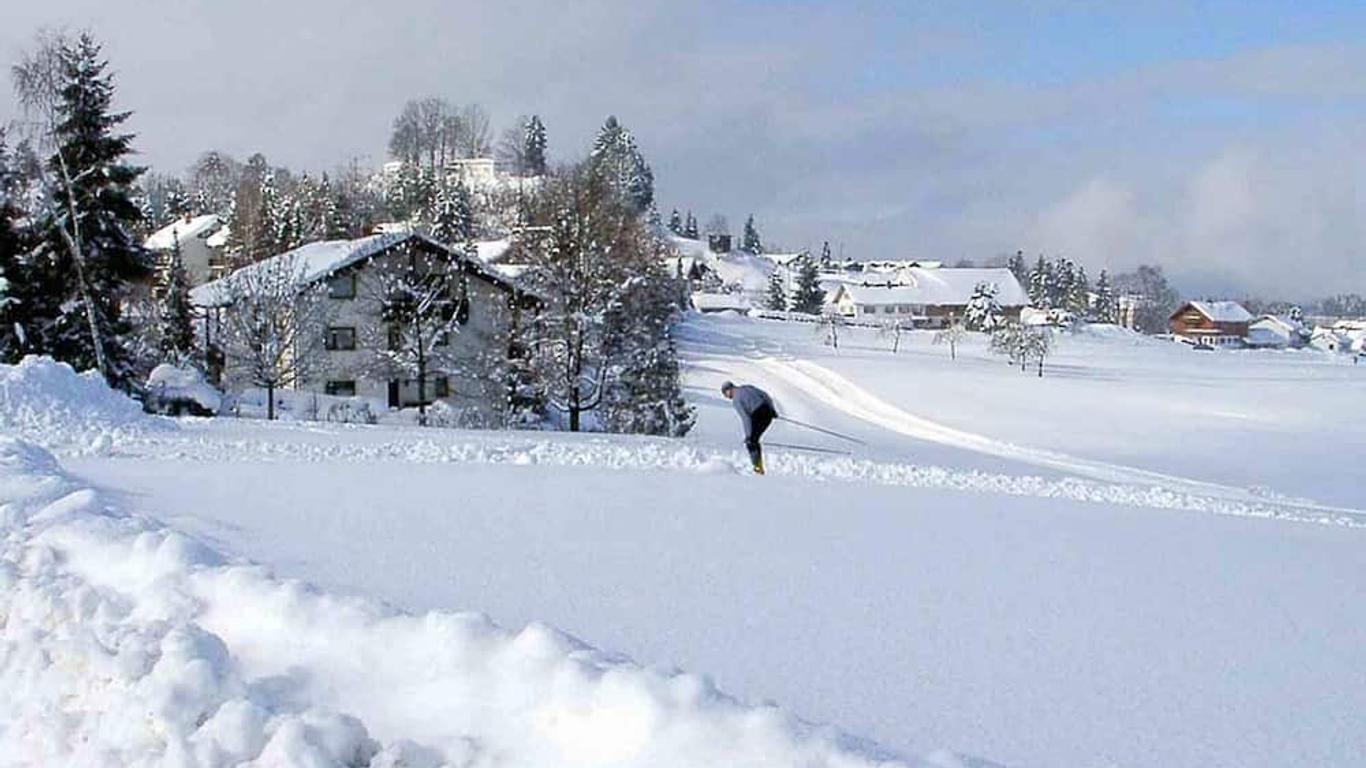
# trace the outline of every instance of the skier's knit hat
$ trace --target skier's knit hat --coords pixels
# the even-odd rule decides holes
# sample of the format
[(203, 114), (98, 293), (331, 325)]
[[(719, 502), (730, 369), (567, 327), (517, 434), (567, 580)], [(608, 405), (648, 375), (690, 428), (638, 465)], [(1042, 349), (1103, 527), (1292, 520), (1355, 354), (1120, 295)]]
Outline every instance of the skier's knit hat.
[(734, 382), (727, 380), (722, 383), (720, 390), (723, 394), (735, 388)]

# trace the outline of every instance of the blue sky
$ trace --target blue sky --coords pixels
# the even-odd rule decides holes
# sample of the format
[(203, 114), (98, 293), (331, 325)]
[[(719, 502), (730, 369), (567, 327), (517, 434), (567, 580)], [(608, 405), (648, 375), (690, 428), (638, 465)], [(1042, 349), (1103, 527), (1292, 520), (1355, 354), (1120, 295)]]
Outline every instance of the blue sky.
[(1366, 196), (1366, 162), (1366, 6), (1345, 2), (1089, 2), (1062, 0), (1003, 2), (807, 2), (617, 0), (480, 2), (332, 0), (150, 0), (134, 4), (89, 0), (14, 0), (0, 33), (0, 59), (12, 61), (40, 25), (90, 29), (107, 42), (145, 159), (161, 170), (181, 170), (203, 149), (265, 153), (276, 162), (321, 170), (350, 161), (380, 162), (390, 121), (406, 98), (430, 94), (485, 104), (500, 128), (522, 113), (539, 112), (549, 125), (552, 152), (566, 160), (582, 154), (596, 126), (611, 112), (632, 128), (655, 166), (660, 204), (740, 220), (753, 212), (768, 240), (794, 249), (835, 242), (853, 255), (983, 259), (1017, 249), (1072, 256), (1094, 271), (1160, 263), (1193, 295), (1261, 293), (1295, 298), (1366, 289)]

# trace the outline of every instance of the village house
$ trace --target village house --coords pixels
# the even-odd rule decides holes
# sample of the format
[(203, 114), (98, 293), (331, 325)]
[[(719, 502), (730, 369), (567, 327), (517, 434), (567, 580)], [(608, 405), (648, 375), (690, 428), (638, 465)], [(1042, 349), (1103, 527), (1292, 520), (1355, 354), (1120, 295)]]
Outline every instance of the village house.
[(905, 266), (890, 274), (885, 282), (840, 282), (835, 286), (831, 302), (840, 314), (853, 320), (880, 323), (898, 319), (922, 327), (944, 327), (955, 317), (962, 318), (978, 285), (985, 283), (997, 287), (996, 299), (1004, 317), (1018, 320), (1021, 310), (1029, 303), (1027, 295), (1009, 268), (957, 268)]
[(221, 260), (222, 249), (221, 239), (216, 237), (227, 228), (219, 216), (212, 214), (180, 218), (149, 236), (143, 243), (144, 247), (156, 254), (160, 262), (164, 263), (178, 243), (182, 261), (191, 285), (200, 285), (222, 275), (214, 274), (214, 269)]
[(1248, 347), (1278, 349), (1297, 348), (1307, 345), (1311, 333), (1303, 324), (1287, 318), (1274, 315), (1263, 315), (1249, 324), (1245, 341)]
[(1253, 316), (1240, 304), (1233, 301), (1188, 301), (1176, 310), (1169, 319), (1169, 329), (1176, 336), (1209, 346), (1242, 346), (1245, 342)]
[[(325, 283), (330, 322), (320, 332), (326, 334), (326, 358), (318, 376), (296, 384), (295, 389), (336, 396), (358, 396), (383, 402), (393, 409), (419, 405), (419, 389), (417, 380), (387, 378), (376, 363), (375, 345), (392, 338), (382, 314), (383, 307), (378, 270), (400, 267), (414, 250), (446, 259), (463, 277), (456, 315), (461, 330), (442, 342), (444, 359), (474, 360), (513, 354), (512, 331), (540, 306), (541, 301), (495, 270), (419, 233), (390, 233), (351, 240), (318, 242), (306, 245), (242, 270), (261, 269), (271, 261), (300, 265), (300, 290)], [(489, 411), (502, 395), (504, 383), (463, 370), (432, 370), (422, 390), (428, 404), (440, 400), (467, 411)], [(225, 312), (230, 311), (230, 284), (236, 273), (191, 290), (191, 301), (204, 315), (203, 335), (207, 347), (217, 350)], [(235, 379), (232, 360), (227, 360), (216, 378)]]

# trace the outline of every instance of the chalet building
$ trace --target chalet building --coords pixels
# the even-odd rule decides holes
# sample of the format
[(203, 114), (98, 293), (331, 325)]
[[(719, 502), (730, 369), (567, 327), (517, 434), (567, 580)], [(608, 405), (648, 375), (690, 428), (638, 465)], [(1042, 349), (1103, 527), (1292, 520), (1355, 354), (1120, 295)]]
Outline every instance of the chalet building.
[(1191, 301), (1185, 303), (1172, 314), (1169, 320), (1169, 327), (1174, 335), (1212, 346), (1241, 346), (1245, 343), (1253, 317), (1244, 307), (1234, 301)]
[(214, 273), (221, 262), (223, 238), (216, 237), (221, 233), (225, 233), (226, 227), (218, 215), (209, 214), (200, 216), (180, 218), (154, 233), (145, 240), (143, 246), (162, 259), (168, 258), (178, 242), (181, 253), (181, 257), (191, 285), (200, 285), (223, 275)]
[[(300, 288), (325, 283), (331, 318), (325, 332), (326, 359), (319, 376), (297, 384), (295, 389), (337, 396), (358, 396), (380, 401), (395, 409), (419, 405), (418, 381), (386, 379), (378, 370), (372, 345), (389, 338), (389, 330), (381, 315), (378, 270), (399, 265), (416, 249), (449, 260), (450, 268), (462, 272), (463, 286), (455, 312), (462, 329), (448, 339), (442, 358), (466, 360), (513, 353), (512, 336), (517, 324), (525, 321), (542, 305), (540, 300), (494, 269), (418, 233), (392, 233), (350, 240), (311, 243), (238, 271), (260, 269), (270, 261), (292, 260), (302, 268)], [(438, 399), (475, 412), (492, 409), (495, 398), (503, 396), (502, 383), (455, 371), (433, 370), (423, 388), (428, 405)], [(204, 315), (203, 336), (209, 349), (217, 350), (224, 314), (230, 308), (229, 283), (237, 273), (191, 290), (191, 301)], [(224, 364), (219, 351), (217, 378), (234, 378), (230, 361)]]
[(1005, 318), (1018, 319), (1022, 309), (1028, 305), (1028, 296), (1012, 272), (1003, 268), (954, 268), (907, 266), (897, 270), (895, 280), (882, 283), (863, 283), (843, 282), (836, 285), (831, 302), (839, 313), (852, 320), (878, 323), (901, 319), (917, 326), (935, 328), (947, 326), (953, 317), (962, 318), (978, 285), (984, 283), (996, 285), (997, 301)]

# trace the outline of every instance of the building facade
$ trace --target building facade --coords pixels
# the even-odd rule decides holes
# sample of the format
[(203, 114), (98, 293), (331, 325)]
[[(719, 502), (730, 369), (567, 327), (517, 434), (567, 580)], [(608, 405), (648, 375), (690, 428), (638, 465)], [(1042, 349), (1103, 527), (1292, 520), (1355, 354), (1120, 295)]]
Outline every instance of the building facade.
[[(324, 335), (323, 361), (312, 367), (317, 371), (293, 388), (337, 397), (361, 397), (395, 409), (443, 401), (463, 411), (489, 416), (505, 402), (507, 381), (498, 374), (514, 351), (514, 329), (533, 318), (541, 302), (508, 279), (463, 254), (417, 233), (394, 233), (344, 241), (330, 241), (310, 244), (272, 258), (302, 265), (299, 290), (325, 285), (326, 327), (317, 330)], [(382, 276), (403, 268), (416, 252), (442, 260), (458, 275), (459, 295), (449, 299), (454, 329), (432, 344), (424, 382), (396, 370), (385, 353), (395, 349), (397, 334), (385, 316), (386, 301)], [(192, 300), (204, 313), (203, 335), (210, 350), (219, 350), (220, 381), (241, 382), (244, 377), (230, 356), (224, 357), (216, 340), (222, 337), (224, 314), (232, 311), (227, 284), (234, 275), (192, 290)], [(243, 269), (263, 268), (259, 263)]]

